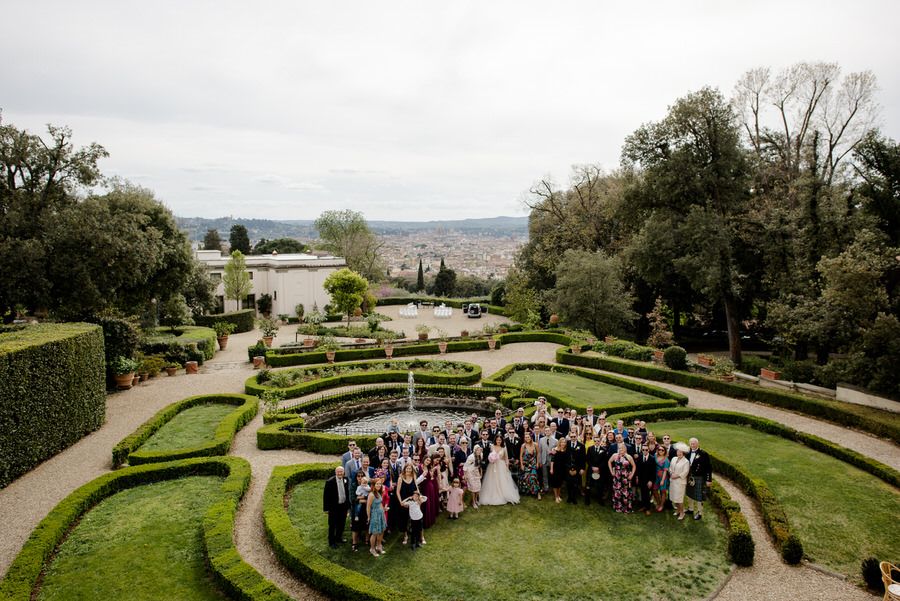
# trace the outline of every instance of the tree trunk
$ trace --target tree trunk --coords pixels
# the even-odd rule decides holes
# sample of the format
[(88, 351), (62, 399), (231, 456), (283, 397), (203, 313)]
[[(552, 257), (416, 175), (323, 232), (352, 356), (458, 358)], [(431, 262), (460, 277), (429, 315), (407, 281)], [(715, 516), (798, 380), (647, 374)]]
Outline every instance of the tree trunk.
[(740, 366), (742, 361), (740, 335), (737, 304), (735, 298), (730, 295), (724, 295), (723, 300), (725, 308), (731, 360), (734, 362), (735, 366)]

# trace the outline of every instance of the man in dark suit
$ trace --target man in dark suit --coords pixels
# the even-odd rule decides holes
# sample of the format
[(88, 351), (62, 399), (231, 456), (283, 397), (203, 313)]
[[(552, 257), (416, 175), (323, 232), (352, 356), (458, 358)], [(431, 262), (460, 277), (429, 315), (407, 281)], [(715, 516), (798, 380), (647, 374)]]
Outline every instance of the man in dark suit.
[(640, 451), (634, 456), (636, 467), (636, 475), (637, 485), (640, 491), (640, 503), (639, 508), (645, 511), (647, 516), (651, 515), (652, 497), (652, 486), (655, 480), (656, 470), (656, 466), (655, 457), (649, 453), (649, 446), (645, 443), (640, 447)]
[[(702, 503), (706, 498), (708, 487), (712, 479), (711, 463), (708, 455), (704, 450), (700, 449), (698, 439), (692, 437), (689, 442), (691, 450), (688, 456), (690, 463), (686, 493), (688, 500), (688, 512), (694, 514), (694, 520), (702, 519)], [(696, 503), (696, 510), (693, 509)]]
[(520, 453), (522, 441), (517, 435), (512, 422), (506, 424), (506, 435), (502, 441), (506, 449), (509, 462), (510, 473), (515, 481), (518, 482), (519, 473)]
[(488, 462), (488, 457), (491, 450), (491, 442), (489, 438), (489, 433), (487, 428), (482, 428), (479, 439), (474, 442), (472, 449), (474, 453), (474, 446), (478, 446), (482, 448), (482, 455), (481, 459), (482, 467), (486, 466)]
[(551, 421), (557, 424), (556, 433), (559, 438), (564, 438), (568, 437), (570, 427), (569, 420), (564, 417), (564, 411), (561, 407), (557, 412), (557, 417), (552, 419)]
[(567, 471), (566, 475), (568, 498), (566, 502), (577, 505), (577, 499), (583, 492), (581, 487), (582, 479), (584, 473), (586, 460), (585, 448), (583, 444), (578, 441), (576, 432), (572, 431), (569, 436), (569, 442), (566, 453), (567, 457)]
[(501, 432), (501, 434), (505, 433), (506, 429), (506, 425), (507, 421), (502, 417), (502, 412), (499, 408), (495, 411), (495, 415), (494, 419), (496, 419), (498, 427)]
[(340, 543), (347, 542), (343, 537), (346, 520), (350, 505), (349, 480), (345, 475), (343, 467), (339, 466), (335, 469), (335, 475), (326, 481), (323, 496), (323, 510), (328, 516), (328, 536), (329, 546), (333, 549), (337, 549)]
[(584, 422), (590, 424), (591, 428), (595, 428), (599, 420), (599, 416), (594, 414), (594, 410), (592, 406), (586, 406), (586, 414), (584, 417)]
[(585, 504), (590, 506), (592, 494), (596, 494), (598, 502), (602, 504), (606, 495), (605, 492), (605, 484), (608, 479), (604, 476), (609, 474), (608, 461), (608, 455), (606, 449), (600, 445), (600, 435), (595, 433), (593, 437), (593, 445), (588, 449), (586, 454), (587, 468)]
[(500, 434), (501, 436), (505, 436), (505, 429), (500, 429), (498, 420), (496, 418), (492, 418), (488, 427), (487, 428), (489, 439), (492, 443), (496, 438), (497, 434)]

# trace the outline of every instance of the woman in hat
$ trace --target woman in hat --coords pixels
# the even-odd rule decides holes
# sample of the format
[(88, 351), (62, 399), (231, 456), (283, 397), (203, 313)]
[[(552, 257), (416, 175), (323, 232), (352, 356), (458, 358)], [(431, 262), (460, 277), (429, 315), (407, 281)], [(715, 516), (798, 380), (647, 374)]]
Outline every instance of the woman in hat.
[(690, 447), (684, 442), (679, 442), (674, 445), (676, 456), (671, 460), (669, 468), (670, 486), (669, 494), (671, 502), (676, 506), (675, 514), (679, 520), (683, 520), (685, 515), (684, 510), (684, 498), (687, 485), (687, 480), (690, 464), (685, 454), (690, 451)]

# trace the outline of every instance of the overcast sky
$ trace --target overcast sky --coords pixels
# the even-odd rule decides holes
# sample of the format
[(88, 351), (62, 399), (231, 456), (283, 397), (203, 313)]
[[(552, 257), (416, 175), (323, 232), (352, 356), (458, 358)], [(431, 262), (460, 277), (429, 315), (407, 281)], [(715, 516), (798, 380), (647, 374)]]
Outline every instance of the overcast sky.
[(595, 163), (617, 168), (623, 139), (645, 121), (658, 121), (676, 99), (709, 84), (730, 97), (736, 80), (751, 67), (769, 66), (776, 70), (802, 60), (839, 62), (844, 74), (871, 69), (879, 79), (882, 133), (900, 141), (900, 3), (895, 1), (626, 1), (456, 2), (232, 2), (4, 1), (0, 50), (0, 106), (4, 122), (42, 134), (47, 122), (72, 127), (77, 145), (98, 141), (112, 155), (100, 164), (105, 175), (119, 175), (151, 189), (179, 216), (314, 219), (325, 209), (354, 209), (374, 220), (420, 220), (526, 214), (520, 198), (533, 182), (548, 175), (565, 184), (572, 164)]

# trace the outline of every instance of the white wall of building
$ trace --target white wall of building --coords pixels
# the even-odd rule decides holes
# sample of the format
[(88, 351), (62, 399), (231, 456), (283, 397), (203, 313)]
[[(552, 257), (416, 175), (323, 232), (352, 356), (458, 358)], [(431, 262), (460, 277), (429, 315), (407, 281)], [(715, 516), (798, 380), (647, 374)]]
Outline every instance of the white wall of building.
[[(330, 274), (348, 266), (343, 258), (305, 254), (274, 254), (270, 255), (245, 255), (247, 269), (251, 276), (252, 293), (257, 301), (263, 293), (267, 293), (273, 297), (272, 315), (280, 314), (295, 315), (294, 307), (302, 302), (308, 315), (315, 303), (321, 311), (331, 299), (324, 289), (324, 281)], [(218, 251), (208, 251), (200, 250), (196, 252), (197, 258), (208, 266), (212, 275), (219, 280), (215, 295), (224, 297), (224, 284), (221, 279), (224, 275), (224, 268), (230, 257)], [(225, 313), (241, 309), (239, 301), (225, 299), (224, 304)]]

